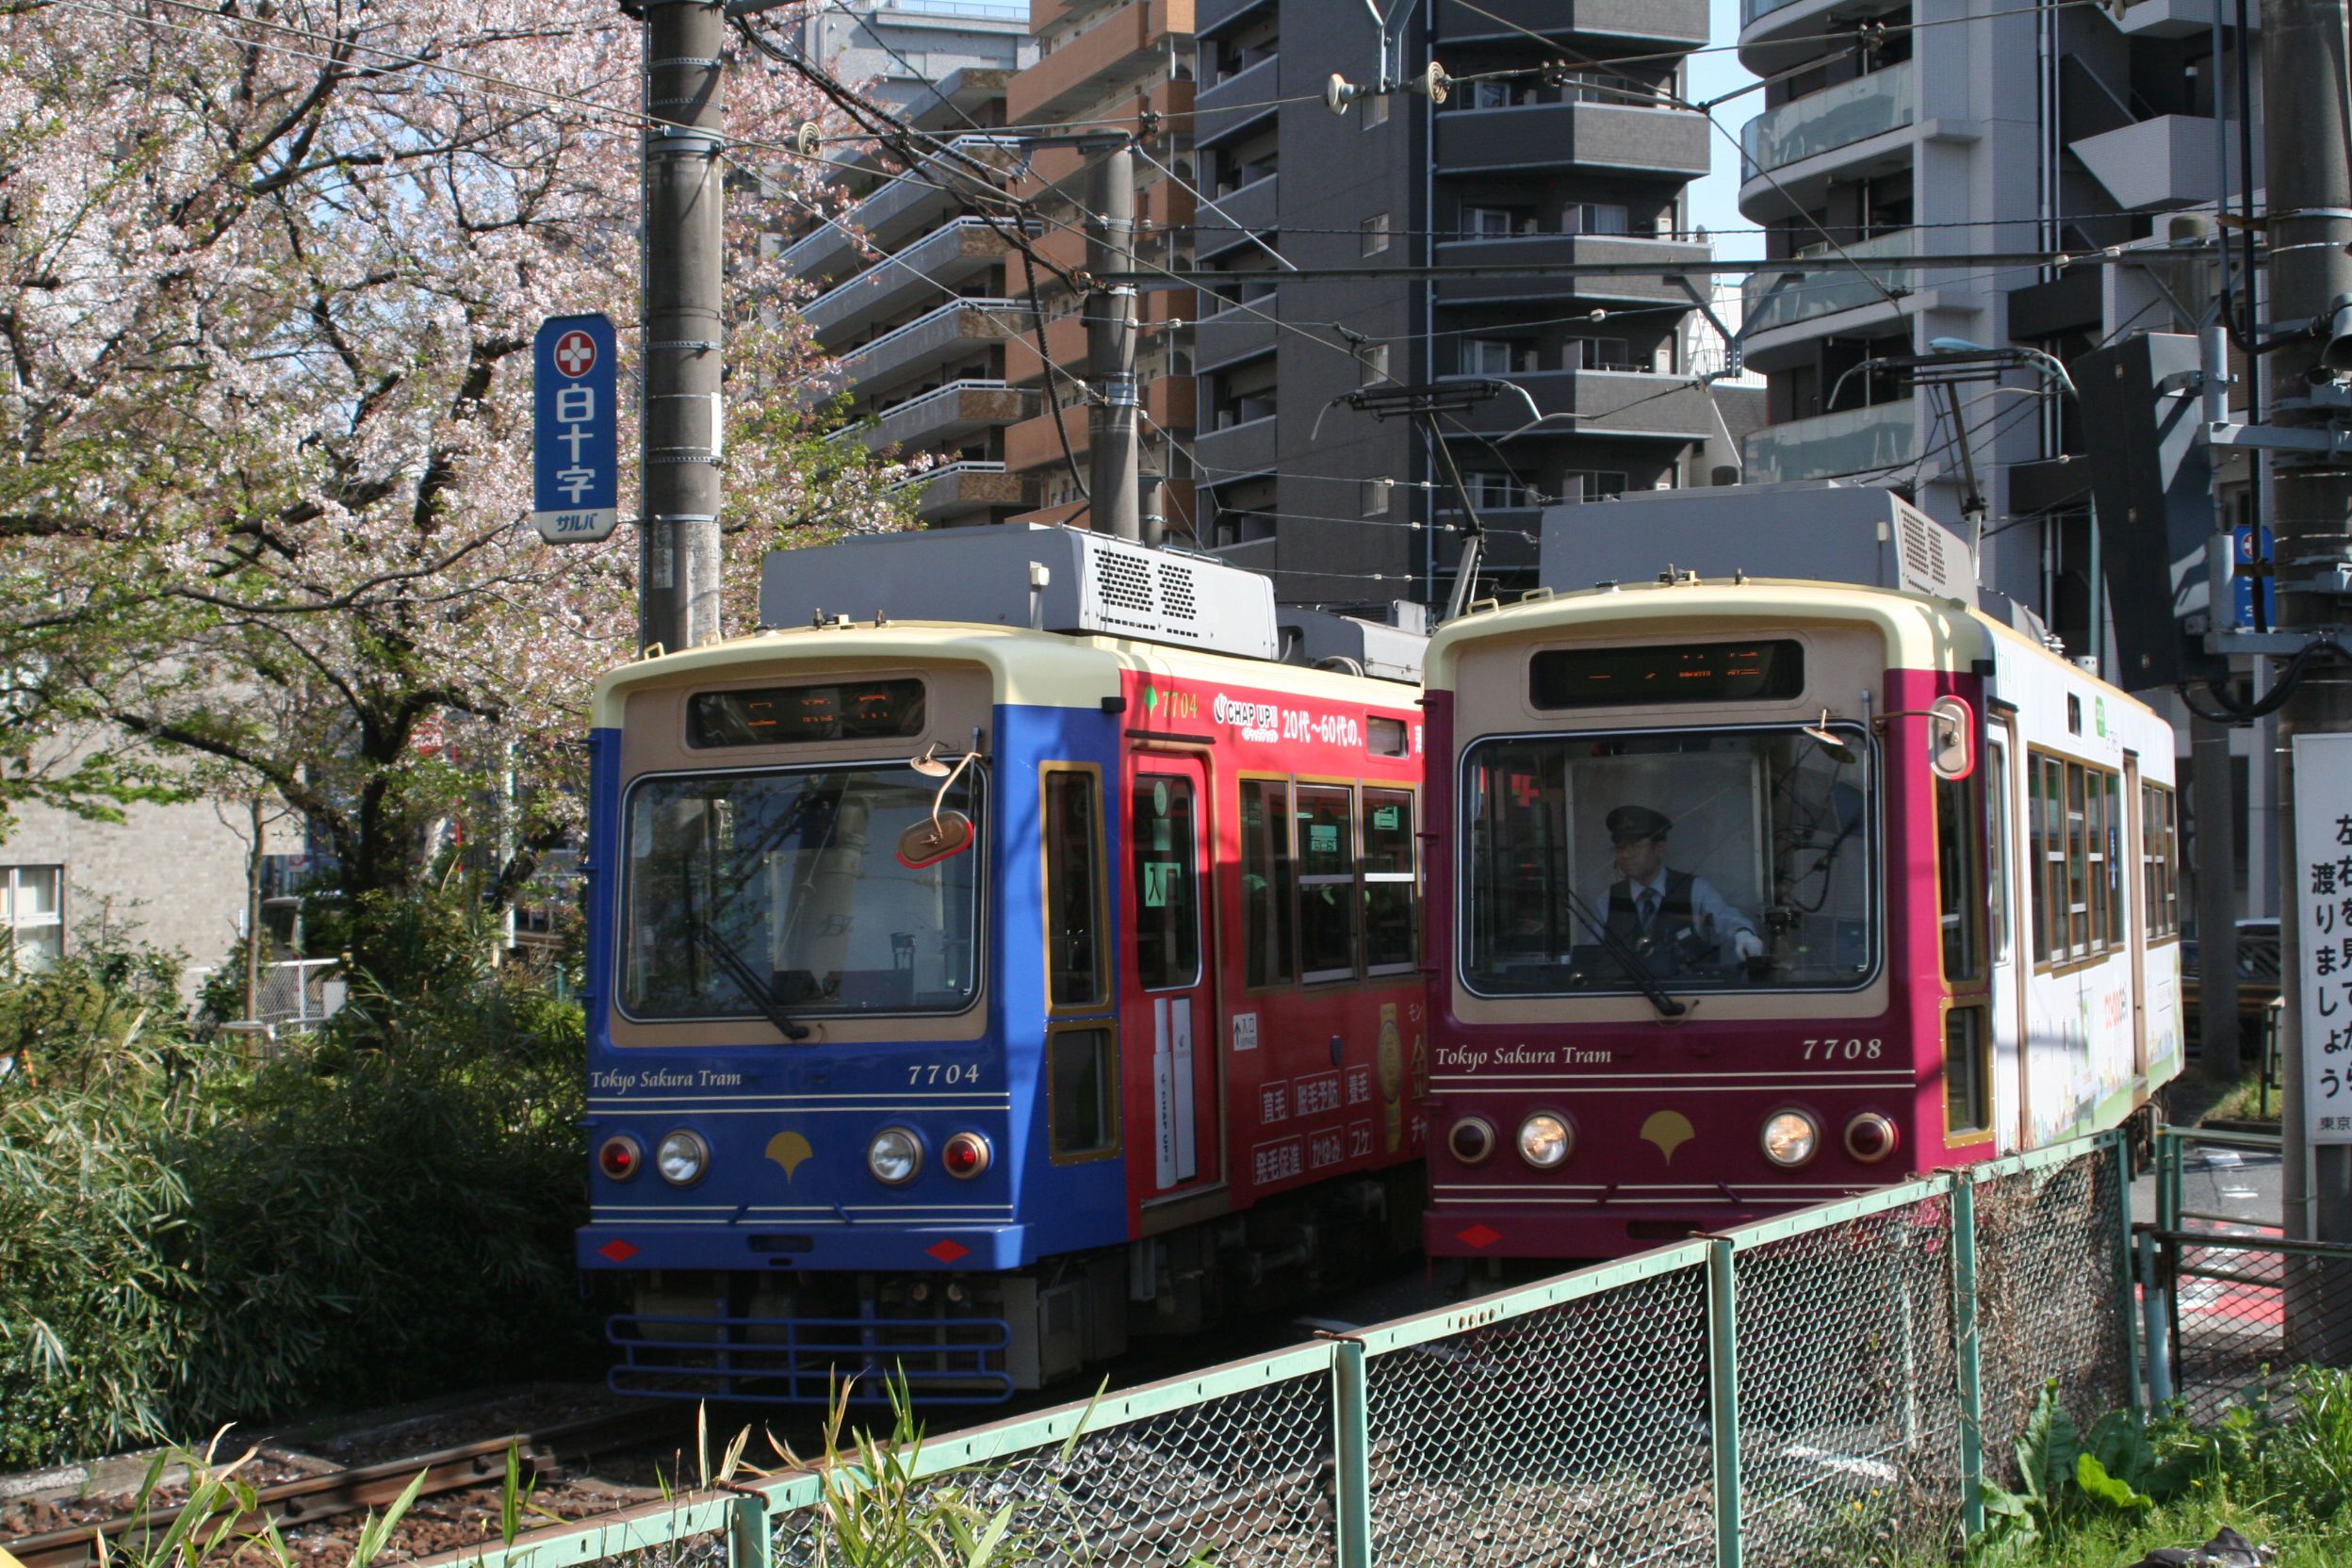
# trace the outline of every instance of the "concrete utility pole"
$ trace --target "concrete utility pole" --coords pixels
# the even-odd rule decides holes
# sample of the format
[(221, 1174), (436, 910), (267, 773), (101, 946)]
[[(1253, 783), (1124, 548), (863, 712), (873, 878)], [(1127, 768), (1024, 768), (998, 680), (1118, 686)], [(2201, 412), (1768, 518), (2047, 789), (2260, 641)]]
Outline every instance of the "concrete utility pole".
[[(2327, 411), (2310, 407), (2314, 390), (2333, 380), (2320, 360), (2339, 298), (2352, 296), (2352, 165), (2347, 164), (2347, 77), (2352, 0), (2264, 0), (2262, 26), (2271, 309), (2280, 324), (2317, 318), (2320, 334), (2282, 344), (2264, 357), (2273, 423), (2323, 424)], [(2344, 601), (2314, 588), (2352, 556), (2352, 476), (2281, 460), (2275, 468), (2272, 514), (2281, 628), (2295, 631), (2341, 621)], [(2290, 1237), (2352, 1242), (2352, 1146), (2310, 1147), (2305, 1126), (2303, 1039), (2298, 1008), (2288, 1007), (2284, 1013), (2284, 1225)], [(2306, 889), (2295, 862), (2294, 735), (2352, 732), (2352, 669), (2340, 661), (2314, 659), (2278, 714), (2282, 972), (2295, 985), (2309, 960), (2302, 939)], [(2320, 1347), (2296, 1335), (2298, 1316), (2307, 1331), (2328, 1335), (2316, 1311), (2307, 1317), (2289, 1302), (2290, 1361)]]
[[(1124, 540), (1141, 540), (1138, 396), (1135, 369), (1137, 294), (1133, 284), (1105, 285), (1098, 280), (1086, 303), (1089, 351), (1089, 380), (1095, 395), (1089, 416), (1090, 508), (1094, 529)], [(1095, 280), (1133, 271), (1134, 193), (1132, 151), (1124, 140), (1102, 152), (1089, 170), (1086, 266)]]
[(645, 0), (644, 75), (647, 125), (644, 143), (641, 253), (642, 356), (640, 645), (678, 652), (720, 637), (720, 533), (722, 429), (723, 172), (721, 57), (726, 19), (719, 0)]
[(2236, 818), (2229, 728), (2218, 721), (2192, 716), (2192, 793), (2199, 988), (2197, 1026), (2202, 1074), (2215, 1086), (2234, 1086), (2240, 1076), (2242, 1053), (2238, 1011), (2234, 825)]

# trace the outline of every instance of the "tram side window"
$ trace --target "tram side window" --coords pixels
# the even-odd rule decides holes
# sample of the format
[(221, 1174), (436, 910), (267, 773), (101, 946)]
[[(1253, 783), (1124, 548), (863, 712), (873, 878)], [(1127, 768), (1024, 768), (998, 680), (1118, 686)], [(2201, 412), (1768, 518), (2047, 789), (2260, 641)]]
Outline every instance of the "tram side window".
[(1253, 988), (1288, 984), (1296, 977), (1294, 932), (1295, 908), (1291, 850), (1289, 788), (1282, 780), (1245, 780), (1241, 784), (1241, 860), (1246, 986)]
[(2165, 785), (2142, 783), (2142, 820), (2143, 891), (2150, 940), (2178, 937), (2180, 927), (2179, 902), (2178, 832), (2175, 792)]
[(1139, 982), (1146, 990), (1192, 985), (1200, 975), (1200, 931), (1194, 792), (1191, 781), (1179, 776), (1139, 774), (1134, 787), (1130, 837), (1136, 899), (1136, 958)]
[(1090, 769), (1051, 768), (1043, 776), (1046, 932), (1049, 959), (1049, 1003), (1055, 1008), (1099, 1006), (1107, 1000), (1108, 984), (1100, 935), (1107, 926), (1101, 910), (1101, 841), (1099, 775)]
[(1364, 858), (1366, 963), (1369, 973), (1412, 969), (1417, 959), (1415, 847), (1413, 798), (1408, 792), (1364, 789)]
[(1943, 972), (1948, 983), (1982, 981), (1984, 972), (1981, 911), (1985, 907), (1982, 840), (1983, 811), (1974, 778), (1964, 780), (1939, 780), (1936, 787), (1937, 835), (1939, 918)]
[(1950, 1008), (1945, 1017), (1945, 1070), (1947, 1133), (1956, 1134), (1987, 1131), (1992, 1124), (1991, 1080), (1986, 1008), (1982, 1003)]
[(1357, 968), (1356, 918), (1356, 881), (1352, 791), (1347, 787), (1300, 786), (1297, 792), (1297, 818), (1299, 858), (1298, 923), (1302, 978), (1309, 982), (1354, 977)]
[(2097, 956), (2123, 943), (2125, 890), (2119, 860), (2122, 823), (2120, 776), (2112, 771), (2077, 761), (2037, 754), (2031, 760), (2035, 905), (2034, 915), (2034, 956), (2038, 963), (2065, 963)]
[(1051, 1151), (1056, 1162), (1082, 1159), (1116, 1152), (1119, 1143), (1117, 1111), (1117, 1069), (1112, 1028), (1100, 1024), (1081, 1027), (1057, 1027), (1048, 1035)]
[(2010, 911), (2011, 797), (2009, 786), (2006, 746), (1995, 745), (1988, 750), (1988, 792), (1991, 804), (1988, 826), (1990, 836), (1989, 906), (1991, 914), (1991, 954), (1995, 963), (2007, 963), (2011, 957)]

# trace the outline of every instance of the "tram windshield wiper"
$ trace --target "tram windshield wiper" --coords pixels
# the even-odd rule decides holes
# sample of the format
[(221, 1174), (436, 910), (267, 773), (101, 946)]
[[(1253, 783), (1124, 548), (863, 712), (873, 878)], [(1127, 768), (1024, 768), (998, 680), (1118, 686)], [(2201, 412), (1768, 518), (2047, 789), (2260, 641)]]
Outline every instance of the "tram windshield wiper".
[(687, 931), (696, 946), (710, 955), (732, 984), (787, 1040), (797, 1042), (810, 1037), (809, 1027), (795, 1021), (774, 997), (771, 988), (762, 983), (740, 952), (708, 921), (696, 916), (688, 918)]
[(1689, 1012), (1690, 1005), (1667, 992), (1637, 950), (1609, 926), (1605, 919), (1596, 918), (1590, 905), (1563, 882), (1559, 888), (1574, 915), (1585, 924), (1598, 942), (1663, 1018), (1680, 1018)]

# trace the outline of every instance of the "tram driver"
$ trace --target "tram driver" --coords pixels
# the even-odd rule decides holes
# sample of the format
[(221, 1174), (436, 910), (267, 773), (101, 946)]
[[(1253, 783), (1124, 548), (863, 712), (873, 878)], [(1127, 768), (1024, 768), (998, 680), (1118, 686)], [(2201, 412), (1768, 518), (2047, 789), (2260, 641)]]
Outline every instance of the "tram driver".
[(1604, 919), (1609, 933), (1656, 966), (1663, 958), (1674, 969), (1715, 967), (1731, 957), (1753, 965), (1766, 951), (1753, 923), (1704, 877), (1672, 869), (1667, 863), (1672, 820), (1658, 810), (1634, 804), (1611, 808), (1605, 819), (1618, 877), (1608, 887)]

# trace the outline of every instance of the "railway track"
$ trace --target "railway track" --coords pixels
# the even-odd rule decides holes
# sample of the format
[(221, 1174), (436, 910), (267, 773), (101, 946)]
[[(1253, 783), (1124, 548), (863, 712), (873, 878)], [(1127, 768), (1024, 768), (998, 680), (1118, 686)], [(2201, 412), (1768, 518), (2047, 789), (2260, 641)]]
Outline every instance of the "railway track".
[[(421, 1471), (426, 1476), (419, 1497), (502, 1483), (509, 1448), (517, 1452), (519, 1478), (536, 1486), (565, 1475), (580, 1460), (641, 1445), (646, 1436), (646, 1412), (630, 1408), (426, 1453), (297, 1478), (256, 1490), (251, 1510), (237, 1519), (235, 1534), (243, 1535), (271, 1525), (284, 1528), (358, 1511), (382, 1508), (398, 1499)], [(180, 1509), (166, 1508), (0, 1541), (0, 1546), (26, 1568), (90, 1568), (100, 1560), (98, 1544), (103, 1537), (108, 1548), (165, 1534), (180, 1515)]]

